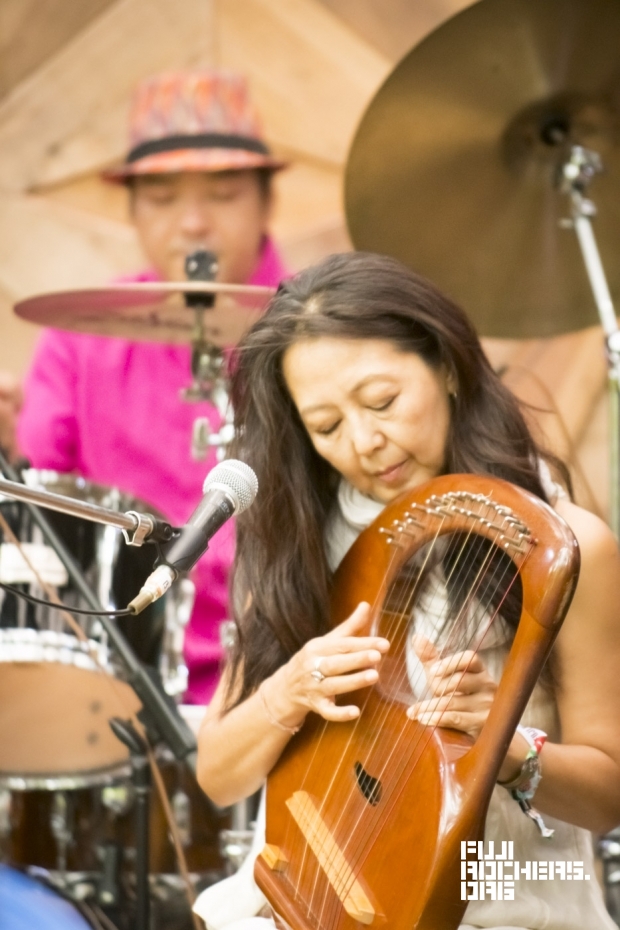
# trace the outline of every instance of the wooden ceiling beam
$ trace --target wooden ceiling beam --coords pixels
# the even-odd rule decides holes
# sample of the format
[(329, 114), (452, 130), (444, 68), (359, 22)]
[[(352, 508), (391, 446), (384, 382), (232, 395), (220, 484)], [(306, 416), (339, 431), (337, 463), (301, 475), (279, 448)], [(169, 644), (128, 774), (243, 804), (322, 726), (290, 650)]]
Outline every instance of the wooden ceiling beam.
[(68, 3), (64, 0), (0, 0), (0, 99), (60, 49), (116, 0), (83, 0)]
[(354, 131), (371, 97), (390, 70), (390, 62), (336, 16), (312, 0), (217, 0), (215, 10), (218, 63), (247, 73), (269, 139), (275, 146), (290, 147), (328, 166), (343, 166)]
[(472, 0), (392, 0), (317, 0), (337, 15), (392, 62), (397, 61), (444, 21), (472, 4)]
[(211, 9), (210, 0), (183, 0), (182, 10), (176, 0), (118, 0), (114, 4), (22, 82), (0, 104), (0, 187), (16, 192), (61, 181), (73, 176), (86, 174), (122, 156), (126, 147), (128, 103), (135, 84), (146, 75), (162, 70), (209, 62), (212, 37)]

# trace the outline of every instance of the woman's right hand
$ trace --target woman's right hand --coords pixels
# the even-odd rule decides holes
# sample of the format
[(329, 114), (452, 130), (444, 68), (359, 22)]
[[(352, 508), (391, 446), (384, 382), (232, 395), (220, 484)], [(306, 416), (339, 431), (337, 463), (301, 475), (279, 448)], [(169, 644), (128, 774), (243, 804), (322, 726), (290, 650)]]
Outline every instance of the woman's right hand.
[(199, 780), (203, 789), (218, 805), (227, 806), (257, 790), (275, 765), (292, 733), (303, 724), (308, 712), (312, 711), (329, 721), (350, 721), (359, 716), (358, 706), (336, 704), (337, 697), (373, 685), (378, 679), (378, 667), (390, 643), (381, 637), (363, 635), (369, 626), (371, 609), (363, 602), (343, 623), (325, 635), (311, 640), (284, 665), (263, 681), (256, 693), (226, 711), (228, 683), (226, 677), (220, 682), (200, 728), (198, 761)]
[(330, 721), (348, 721), (360, 715), (357, 705), (337, 705), (336, 696), (371, 686), (378, 680), (378, 667), (384, 654), (389, 650), (390, 642), (382, 637), (357, 635), (369, 624), (370, 606), (361, 602), (349, 618), (324, 636), (311, 640), (282, 667), (262, 685), (270, 709), (282, 723), (292, 727), (299, 726), (310, 710)]

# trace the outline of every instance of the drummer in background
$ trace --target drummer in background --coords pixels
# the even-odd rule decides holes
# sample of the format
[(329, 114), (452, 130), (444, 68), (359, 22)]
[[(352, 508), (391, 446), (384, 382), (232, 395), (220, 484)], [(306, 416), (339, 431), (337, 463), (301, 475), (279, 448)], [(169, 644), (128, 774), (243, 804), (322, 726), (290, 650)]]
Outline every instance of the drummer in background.
[[(203, 463), (190, 460), (192, 425), (197, 416), (206, 416), (215, 432), (222, 422), (215, 407), (206, 402), (189, 404), (180, 399), (180, 391), (190, 384), (190, 346), (140, 342), (47, 330), (41, 337), (23, 390), (9, 379), (0, 375), (0, 442), (13, 456), (25, 455), (34, 467), (77, 472), (92, 481), (121, 488), (157, 507), (175, 524), (183, 524), (200, 500), (205, 475), (216, 462), (213, 450)], [(267, 232), (272, 204), (272, 173), (285, 166), (265, 146), (244, 78), (228, 72), (202, 70), (155, 75), (137, 88), (131, 114), (130, 151), (123, 165), (104, 174), (106, 180), (127, 185), (131, 214), (149, 267), (126, 281), (183, 280), (185, 256), (201, 248), (218, 255), (218, 282), (276, 286), (284, 274), (284, 266)], [(234, 531), (230, 523), (218, 533), (194, 575), (197, 591), (194, 611), (186, 631), (185, 652), (189, 673), (188, 703), (207, 704), (218, 680), (221, 653), (219, 625), (227, 616), (227, 578), (234, 552)]]

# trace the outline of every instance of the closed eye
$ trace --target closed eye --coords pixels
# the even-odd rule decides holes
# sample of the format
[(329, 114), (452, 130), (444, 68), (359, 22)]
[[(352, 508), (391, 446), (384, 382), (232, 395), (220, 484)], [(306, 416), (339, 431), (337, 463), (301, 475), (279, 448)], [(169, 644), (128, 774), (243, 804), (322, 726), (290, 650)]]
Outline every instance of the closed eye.
[(148, 196), (149, 201), (156, 206), (161, 205), (168, 205), (174, 202), (175, 198), (174, 192), (159, 191), (155, 192), (150, 192)]
[(392, 404), (396, 398), (392, 397), (385, 402), (379, 405), (374, 405), (370, 407), (370, 409), (381, 412), (387, 410)]
[(315, 433), (319, 435), (326, 436), (331, 434), (335, 432), (335, 431), (339, 425), (340, 421), (338, 421), (333, 424), (327, 427), (323, 427), (319, 429), (315, 429)]

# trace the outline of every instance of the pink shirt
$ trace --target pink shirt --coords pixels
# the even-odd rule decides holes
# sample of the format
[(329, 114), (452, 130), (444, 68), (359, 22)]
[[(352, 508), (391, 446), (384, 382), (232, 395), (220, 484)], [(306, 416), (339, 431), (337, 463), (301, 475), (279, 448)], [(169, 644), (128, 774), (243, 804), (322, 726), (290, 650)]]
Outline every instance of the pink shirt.
[[(19, 446), (35, 468), (48, 468), (63, 472), (75, 471), (93, 482), (120, 488), (159, 509), (173, 524), (184, 524), (200, 500), (205, 475), (216, 463), (214, 452), (203, 462), (194, 462), (190, 456), (192, 426), (196, 416), (206, 416), (216, 430), (221, 420), (215, 408), (209, 403), (188, 404), (179, 399), (179, 391), (190, 383), (190, 347), (131, 341), (49, 330), (42, 333), (26, 383), (25, 400), (18, 427)], [(185, 654), (189, 672), (187, 703), (208, 703), (217, 682), (222, 654), (219, 638), (219, 623), (228, 617), (228, 574), (234, 554), (234, 524), (228, 523), (216, 534), (193, 576), (197, 589), (195, 607), (185, 635)], [(259, 266), (247, 283), (276, 286), (286, 272), (271, 240), (266, 241)], [(154, 280), (153, 273), (137, 274), (132, 280)]]

